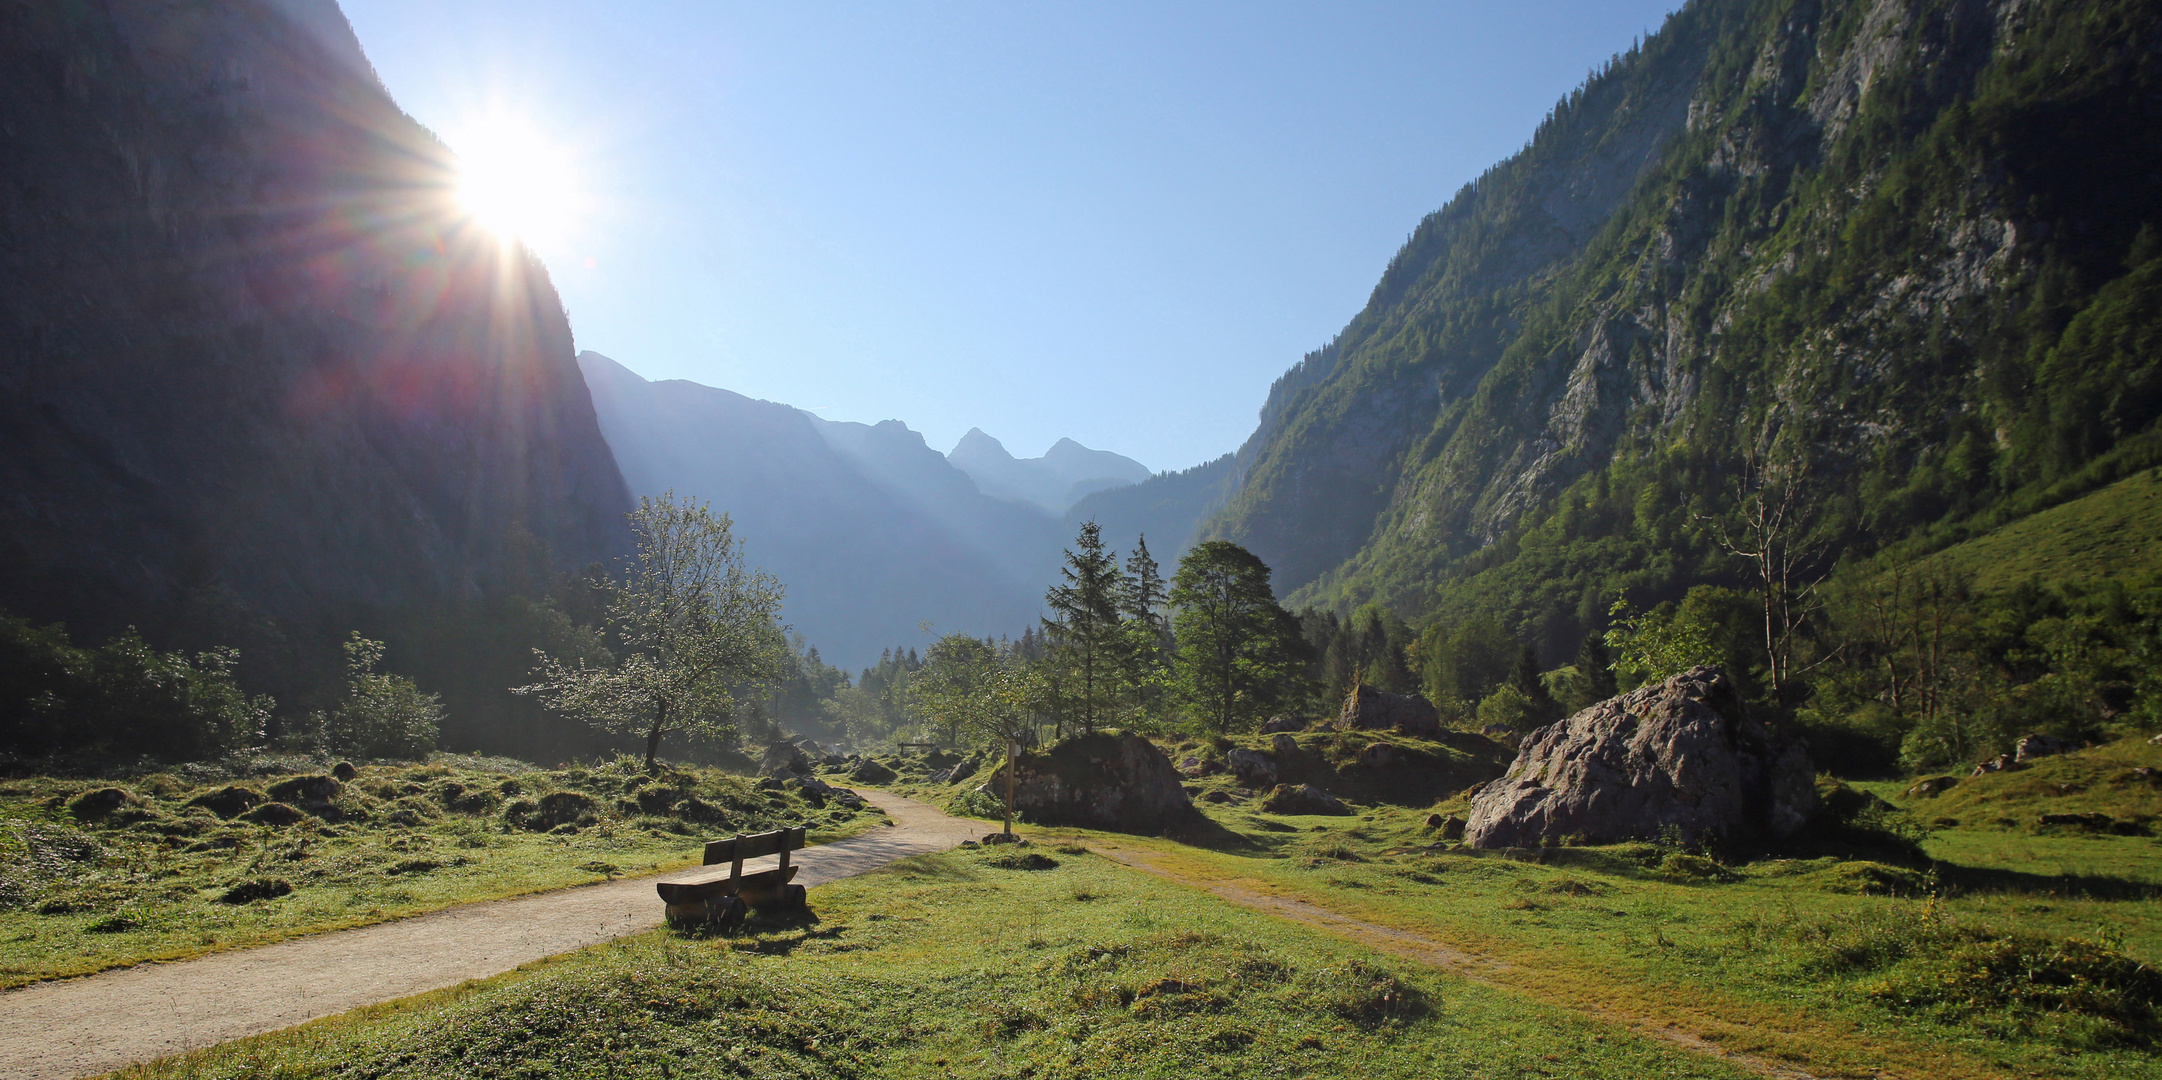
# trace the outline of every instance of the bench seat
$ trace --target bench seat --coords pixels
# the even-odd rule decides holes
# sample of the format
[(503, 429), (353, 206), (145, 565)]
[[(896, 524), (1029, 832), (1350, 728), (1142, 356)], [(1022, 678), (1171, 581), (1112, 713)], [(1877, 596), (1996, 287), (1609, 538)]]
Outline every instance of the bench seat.
[(656, 888), (661, 900), (670, 905), (690, 903), (721, 895), (760, 893), (770, 891), (791, 881), (800, 868), (795, 866), (781, 867), (733, 876), (729, 865), (707, 867), (658, 882)]

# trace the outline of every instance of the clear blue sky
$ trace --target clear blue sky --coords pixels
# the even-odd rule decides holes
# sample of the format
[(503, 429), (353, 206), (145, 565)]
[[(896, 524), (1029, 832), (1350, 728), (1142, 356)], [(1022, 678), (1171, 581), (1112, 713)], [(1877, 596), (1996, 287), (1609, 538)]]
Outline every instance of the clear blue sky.
[(1029, 457), (1063, 436), (1132, 456), (1154, 469), (1183, 468), (1234, 449), (1250, 431), (1270, 381), (1348, 322), (1417, 220), (1527, 139), (1542, 115), (1595, 66), (1660, 24), (1676, 0), (1515, 0), (1509, 3), (573, 3), (551, 0), (346, 0), (345, 9), (377, 70), (405, 109), (460, 150), (504, 126), (526, 128), (569, 179), (532, 237), (567, 304), (579, 342), (653, 378), (686, 378), (856, 421), (903, 420), (943, 451), (977, 425)]

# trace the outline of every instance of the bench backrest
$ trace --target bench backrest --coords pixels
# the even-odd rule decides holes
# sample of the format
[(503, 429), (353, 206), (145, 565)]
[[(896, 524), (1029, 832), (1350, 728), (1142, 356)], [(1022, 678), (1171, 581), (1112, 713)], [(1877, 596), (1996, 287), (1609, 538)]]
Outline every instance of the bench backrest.
[(734, 863), (771, 854), (803, 849), (806, 829), (799, 827), (758, 834), (742, 835), (727, 839), (707, 841), (704, 850), (704, 864)]

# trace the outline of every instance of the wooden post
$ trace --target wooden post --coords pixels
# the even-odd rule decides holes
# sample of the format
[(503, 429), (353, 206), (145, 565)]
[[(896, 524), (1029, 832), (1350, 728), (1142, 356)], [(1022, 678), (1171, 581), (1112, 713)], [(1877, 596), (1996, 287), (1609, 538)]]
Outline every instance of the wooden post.
[(730, 880), (732, 889), (741, 878), (743, 865), (742, 848), (743, 834), (736, 834), (735, 843), (732, 853), (734, 857), (731, 867)]
[(1015, 791), (1016, 753), (1016, 740), (1009, 737), (1006, 741), (1006, 763), (1005, 772), (1007, 777), (1005, 806), (1004, 835), (1012, 836), (1011, 824), (1013, 813)]

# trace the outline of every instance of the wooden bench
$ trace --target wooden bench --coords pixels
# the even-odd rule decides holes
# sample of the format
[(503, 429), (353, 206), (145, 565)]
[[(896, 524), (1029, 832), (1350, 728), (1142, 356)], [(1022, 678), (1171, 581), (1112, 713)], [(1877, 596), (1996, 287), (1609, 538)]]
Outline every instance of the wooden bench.
[[(666, 905), (666, 918), (676, 923), (713, 921), (726, 930), (740, 923), (751, 906), (765, 913), (803, 907), (806, 888), (790, 883), (799, 868), (790, 865), (790, 852), (804, 848), (805, 827), (800, 827), (706, 842), (702, 869), (656, 883), (656, 890)], [(778, 866), (746, 875), (742, 869), (745, 860), (778, 853)]]

